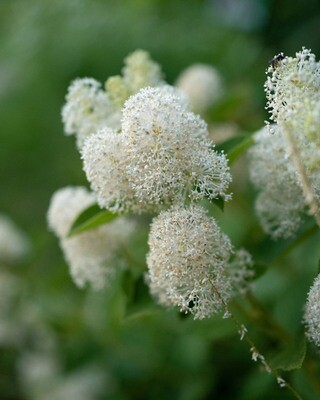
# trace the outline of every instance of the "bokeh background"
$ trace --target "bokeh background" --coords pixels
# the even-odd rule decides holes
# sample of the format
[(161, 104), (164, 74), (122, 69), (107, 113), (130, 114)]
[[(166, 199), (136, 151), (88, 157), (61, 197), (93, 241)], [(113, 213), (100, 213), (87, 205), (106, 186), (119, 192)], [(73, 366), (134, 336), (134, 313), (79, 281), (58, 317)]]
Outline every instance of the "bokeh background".
[[(55, 354), (63, 376), (74, 376), (73, 388), (83, 380), (79, 371), (87, 365), (98, 369), (91, 374), (99, 378), (94, 384), (97, 392), (90, 390), (84, 399), (239, 399), (246, 400), (291, 398), (286, 392), (280, 392), (270, 376), (260, 373), (251, 360), (246, 348), (238, 343), (234, 327), (227, 321), (213, 320), (198, 322), (157, 308), (141, 316), (119, 321), (128, 302), (122, 281), (107, 292), (94, 294), (89, 290), (79, 291), (71, 281), (56, 239), (47, 231), (46, 214), (52, 192), (65, 185), (87, 185), (73, 137), (64, 137), (60, 114), (68, 84), (76, 77), (92, 77), (104, 82), (108, 76), (119, 74), (125, 55), (139, 48), (149, 51), (153, 59), (161, 64), (168, 82), (172, 84), (183, 69), (196, 62), (211, 64), (219, 70), (225, 82), (226, 93), (224, 101), (206, 116), (216, 123), (231, 123), (238, 127), (239, 132), (251, 132), (261, 127), (266, 117), (263, 86), (268, 60), (281, 51), (291, 56), (304, 45), (320, 56), (320, 6), (317, 0), (139, 0), (0, 0), (0, 211), (10, 216), (28, 236), (31, 242), (31, 249), (26, 261), (14, 267), (14, 273), (21, 280), (23, 289), (16, 298), (22, 314), (35, 314), (30, 343), (35, 343), (39, 329), (48, 330), (55, 339)], [(316, 268), (314, 250), (317, 238), (310, 238), (308, 257), (295, 253), (285, 264), (292, 266), (292, 284), (288, 288), (282, 275), (272, 272), (261, 286), (261, 293), (277, 316), (292, 330), (299, 330), (302, 304)], [(251, 246), (263, 237), (252, 211), (253, 194), (238, 172), (240, 185), (235, 183), (235, 203), (219, 218), (236, 244)], [(0, 399), (38, 399), (19, 372), (33, 361), (24, 355), (34, 346), (28, 342), (28, 348), (3, 344), (0, 350)], [(302, 375), (295, 378), (307, 397), (311, 399), (319, 398), (314, 391)], [(307, 265), (311, 266), (302, 281), (300, 271)], [(144, 236), (140, 244), (142, 255), (147, 249)], [(140, 298), (150, 307), (146, 292)], [(290, 311), (293, 306), (300, 312)]]

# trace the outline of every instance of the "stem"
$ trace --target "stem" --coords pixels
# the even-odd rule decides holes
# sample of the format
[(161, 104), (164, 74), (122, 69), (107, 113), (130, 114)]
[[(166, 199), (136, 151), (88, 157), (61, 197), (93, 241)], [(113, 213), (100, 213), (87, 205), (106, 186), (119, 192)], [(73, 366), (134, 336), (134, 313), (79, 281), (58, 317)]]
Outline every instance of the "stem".
[(245, 328), (231, 312), (227, 304), (217, 289), (211, 281), (210, 282), (214, 291), (221, 302), (226, 313), (232, 320), (237, 328), (240, 335), (240, 339), (245, 341), (249, 348), (252, 355), (252, 359), (255, 361), (260, 361), (265, 368), (266, 371), (273, 374), (275, 376), (278, 383), (280, 387), (287, 388), (295, 398), (299, 400), (303, 400), (299, 393), (291, 386), (291, 384), (284, 380), (280, 374), (269, 365), (264, 356), (260, 353), (258, 349), (250, 337), (248, 337), (246, 328)]
[(259, 311), (253, 309), (253, 314), (239, 303), (233, 300), (232, 305), (241, 315), (253, 324), (262, 332), (267, 335), (271, 338), (286, 344), (290, 339), (288, 333), (274, 327), (274, 325), (269, 323), (263, 317)]
[(305, 168), (301, 159), (300, 153), (295, 139), (291, 131), (286, 123), (283, 123), (283, 129), (284, 135), (291, 150), (291, 154), (293, 163), (299, 176), (302, 187), (303, 192), (306, 202), (310, 209), (310, 212), (314, 217), (318, 226), (320, 227), (320, 221), (319, 206), (316, 198), (311, 184), (306, 172)]

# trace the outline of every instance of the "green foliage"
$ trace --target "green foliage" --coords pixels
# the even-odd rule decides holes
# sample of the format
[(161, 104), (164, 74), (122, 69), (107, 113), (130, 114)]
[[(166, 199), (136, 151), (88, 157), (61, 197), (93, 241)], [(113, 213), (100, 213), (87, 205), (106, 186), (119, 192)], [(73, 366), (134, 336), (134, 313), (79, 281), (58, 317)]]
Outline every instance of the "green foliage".
[(248, 135), (240, 135), (229, 139), (222, 143), (217, 146), (216, 145), (216, 150), (220, 152), (221, 151), (225, 152), (228, 156), (229, 164), (232, 165), (237, 159), (239, 157), (247, 151), (249, 147), (253, 144), (253, 140), (252, 136)]
[(300, 337), (297, 341), (293, 341), (282, 350), (280, 351), (271, 359), (270, 364), (274, 369), (285, 371), (290, 371), (296, 369), (301, 369), (306, 353), (306, 341), (305, 337)]
[(92, 205), (82, 212), (76, 219), (72, 225), (68, 237), (72, 237), (73, 236), (87, 231), (98, 227), (112, 221), (119, 216), (107, 210), (103, 210), (97, 205)]

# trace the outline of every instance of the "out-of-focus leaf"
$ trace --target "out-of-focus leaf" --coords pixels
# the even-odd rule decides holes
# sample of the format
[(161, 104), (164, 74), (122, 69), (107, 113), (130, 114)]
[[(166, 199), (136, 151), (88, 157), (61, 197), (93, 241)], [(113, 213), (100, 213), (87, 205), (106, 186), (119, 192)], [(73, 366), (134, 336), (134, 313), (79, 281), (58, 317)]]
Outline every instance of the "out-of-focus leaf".
[(123, 320), (123, 323), (126, 324), (137, 323), (141, 323), (148, 319), (153, 319), (151, 318), (158, 314), (163, 311), (162, 310), (154, 305), (150, 305), (142, 308), (143, 307), (135, 309), (137, 310), (132, 310), (131, 312), (127, 313)]
[(70, 237), (98, 227), (111, 221), (118, 217), (118, 214), (114, 214), (107, 210), (101, 210), (99, 206), (95, 204), (89, 207), (82, 212), (77, 218), (74, 222), (67, 237)]
[(227, 94), (219, 101), (215, 104), (213, 106), (209, 112), (211, 120), (225, 121), (228, 120), (234, 116), (235, 111), (242, 107), (247, 100), (247, 94), (243, 88), (239, 88), (238, 90), (233, 90), (232, 94)]
[(263, 240), (257, 247), (257, 255), (259, 255), (259, 260), (262, 260), (263, 263), (268, 263), (272, 262), (278, 258), (284, 256), (294, 249), (300, 244), (316, 233), (317, 233), (319, 228), (311, 217), (307, 217), (305, 222), (294, 237), (287, 239), (282, 239), (275, 241), (268, 237)]
[(216, 146), (215, 149), (220, 152), (223, 151), (227, 154), (230, 166), (240, 155), (242, 155), (253, 143), (253, 139), (251, 135), (240, 135), (229, 139), (222, 143)]
[(216, 150), (219, 152), (223, 151), (226, 153), (227, 153), (232, 150), (235, 146), (239, 145), (246, 137), (247, 139), (247, 135), (236, 135), (238, 136), (231, 137), (220, 143), (215, 146), (215, 150)]
[(214, 204), (222, 211), (224, 211), (224, 206), (225, 202), (223, 198), (219, 196), (218, 197), (210, 201)]
[(228, 152), (228, 156), (229, 162), (230, 165), (234, 163), (234, 161), (248, 149), (250, 148), (253, 143), (253, 139), (251, 135), (250, 137), (246, 137), (232, 149)]
[(296, 341), (291, 342), (290, 344), (277, 354), (270, 360), (270, 366), (274, 369), (286, 371), (290, 371), (292, 370), (301, 368), (306, 354), (306, 341), (305, 336)]
[(268, 269), (267, 265), (263, 264), (255, 263), (252, 267), (251, 269), (254, 271), (254, 274), (252, 278), (248, 280), (255, 280), (259, 278), (263, 275), (265, 274)]

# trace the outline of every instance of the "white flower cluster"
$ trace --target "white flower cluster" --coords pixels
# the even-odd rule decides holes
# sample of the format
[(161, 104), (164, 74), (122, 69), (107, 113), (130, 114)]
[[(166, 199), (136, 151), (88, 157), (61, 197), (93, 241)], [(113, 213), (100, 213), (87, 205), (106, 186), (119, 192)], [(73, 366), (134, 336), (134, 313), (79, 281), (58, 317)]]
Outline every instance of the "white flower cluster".
[(22, 233), (8, 217), (0, 213), (0, 262), (8, 262), (10, 263), (18, 261), (27, 254), (30, 247), (29, 241), (23, 232)]
[(285, 139), (279, 130), (281, 129), (278, 125), (271, 126), (275, 134), (270, 134), (268, 127), (264, 127), (256, 133), (254, 137), (255, 143), (249, 151), (250, 169), (250, 177), (254, 185), (259, 191), (255, 206), (257, 214), (263, 229), (275, 239), (282, 237), (289, 237), (296, 231), (300, 224), (301, 220), (301, 215), (305, 209), (305, 203), (298, 176), (290, 157), (290, 152), (287, 147)]
[(256, 135), (256, 144), (250, 152), (251, 162), (251, 178), (253, 182), (260, 191), (256, 204), (256, 208), (264, 230), (275, 238), (291, 236), (300, 225), (302, 213), (310, 211), (314, 215), (319, 214), (320, 184), (320, 142), (318, 132), (320, 121), (320, 63), (316, 62), (314, 54), (309, 50), (303, 48), (301, 52), (296, 53), (296, 57), (286, 57), (282, 54), (275, 57), (267, 72), (269, 73), (265, 86), (267, 98), (267, 108), (271, 114), (270, 118), (276, 125), (268, 125), (269, 133), (265, 130)]
[[(233, 263), (229, 263), (233, 252), (233, 248), (228, 237), (222, 233), (214, 219), (207, 216), (206, 212), (202, 207), (192, 204), (189, 208), (175, 207), (162, 213), (153, 220), (149, 237), (149, 242), (150, 251), (147, 257), (147, 263), (149, 269), (147, 279), (151, 292), (156, 298), (160, 304), (167, 306), (178, 306), (183, 311), (192, 313), (195, 318), (202, 319), (223, 310), (230, 299), (240, 290), (246, 287), (244, 280), (251, 274), (245, 270), (252, 264), (251, 257), (245, 252), (240, 253), (234, 257), (241, 261), (240, 266), (234, 258)], [(235, 272), (235, 267), (240, 268), (241, 272)]]
[(20, 383), (23, 389), (31, 400), (66, 400), (97, 400), (106, 389), (105, 384), (106, 375), (101, 367), (90, 365), (82, 367), (68, 373), (64, 373), (59, 359), (53, 351), (36, 350), (23, 353), (19, 360), (18, 371)]
[(158, 86), (164, 84), (162, 71), (160, 65), (153, 61), (150, 56), (146, 51), (142, 50), (137, 50), (126, 57), (125, 61), (125, 65), (122, 71), (124, 83), (128, 89), (129, 95), (131, 95), (139, 91), (141, 88), (149, 86), (153, 87)]
[(141, 88), (147, 86), (156, 86), (163, 85), (161, 70), (159, 65), (151, 60), (148, 53), (141, 50), (137, 50), (125, 59), (125, 65), (123, 69), (123, 77), (119, 76), (110, 77), (106, 83), (106, 92), (102, 89), (101, 84), (94, 79), (90, 78), (77, 79), (70, 84), (66, 98), (66, 103), (62, 110), (62, 118), (66, 134), (70, 135), (72, 134), (76, 135), (78, 147), (80, 151), (86, 138), (105, 126), (116, 130), (120, 128), (121, 109), (126, 99), (131, 95), (135, 93)]
[[(206, 123), (197, 115), (190, 111), (189, 102), (203, 111), (219, 96), (221, 85), (216, 71), (207, 66), (197, 66), (179, 80), (180, 89), (164, 83), (159, 65), (152, 61), (147, 53), (139, 50), (127, 57), (121, 76), (113, 76), (106, 81), (104, 93), (97, 85), (75, 98), (71, 112), (71, 94), (64, 109), (66, 130), (81, 136), (81, 154), (86, 175), (99, 205), (113, 212), (127, 213), (157, 212), (172, 206), (153, 220), (149, 239), (150, 251), (148, 259), (150, 289), (160, 303), (169, 306), (179, 306), (182, 311), (194, 313), (195, 318), (204, 318), (224, 309), (228, 301), (238, 292), (242, 293), (249, 288), (245, 280), (252, 275), (248, 268), (252, 263), (250, 255), (243, 250), (235, 253), (227, 236), (221, 233), (214, 219), (207, 216), (206, 211), (195, 203), (206, 198), (210, 200), (221, 198), (227, 201), (231, 196), (227, 192), (231, 179), (230, 170), (225, 155), (217, 153), (210, 139)], [(49, 223), (59, 236), (74, 279), (80, 287), (88, 280), (96, 287), (103, 287), (107, 272), (114, 269), (105, 267), (128, 228), (117, 226), (122, 223), (120, 218), (107, 225), (71, 238), (66, 237), (72, 222), (81, 210), (94, 202), (93, 196), (81, 188), (67, 188), (53, 197), (49, 212)], [(113, 125), (109, 121), (116, 109), (121, 114), (121, 121)], [(101, 105), (101, 118), (97, 117), (99, 108), (92, 103)], [(79, 134), (82, 128), (86, 131), (84, 135)], [(198, 94), (192, 93), (192, 88), (198, 90)], [(84, 107), (76, 106), (78, 100)]]
[(320, 273), (314, 281), (314, 282), (309, 291), (307, 301), (305, 308), (304, 318), (304, 322), (306, 326), (306, 334), (309, 340), (316, 344), (318, 346), (320, 346)]
[(310, 181), (315, 196), (319, 199), (320, 195), (320, 171), (319, 167), (320, 151), (319, 124), (320, 126), (320, 62), (315, 60), (315, 55), (309, 50), (303, 48), (301, 52), (297, 52), (295, 57), (286, 57), (273, 67), (271, 66), (268, 71), (270, 74), (267, 79), (265, 86), (267, 97), (267, 108), (271, 114), (270, 119), (280, 125), (285, 127), (293, 137), (300, 153), (301, 161)]
[(180, 97), (167, 92), (160, 88), (146, 88), (129, 98), (123, 110), (121, 133), (117, 134), (108, 129), (91, 136), (86, 142), (83, 151), (84, 169), (101, 206), (114, 211), (128, 211), (141, 212), (158, 209), (164, 205), (182, 203), (187, 200), (195, 201), (206, 197), (212, 199), (221, 196), (227, 200), (231, 197), (226, 193), (231, 177), (225, 156), (214, 151), (210, 140), (205, 122), (182, 105)]
[(67, 261), (70, 267), (70, 272), (73, 279), (77, 286), (82, 287), (88, 282), (92, 285), (94, 289), (99, 290), (105, 286), (116, 271), (116, 267), (117, 263), (115, 257), (117, 252), (133, 230), (133, 223), (123, 218), (119, 218), (107, 224), (69, 238), (67, 235), (74, 221), (80, 212), (84, 210), (89, 206), (95, 203), (94, 195), (82, 187), (66, 187), (58, 191), (53, 195), (48, 212), (48, 219), (49, 227), (55, 232), (59, 239)]
[(192, 108), (195, 112), (204, 113), (215, 103), (221, 98), (223, 91), (222, 79), (218, 71), (210, 65), (202, 64), (194, 64), (184, 70), (178, 78), (176, 83), (177, 87), (188, 95)]
[(271, 115), (271, 120), (278, 123), (288, 123), (290, 127), (294, 130), (296, 135), (301, 135), (313, 141), (319, 146), (320, 142), (318, 131), (320, 120), (320, 63), (316, 61), (315, 56), (310, 50), (303, 48), (302, 51), (296, 53), (296, 57), (286, 57), (282, 56), (280, 60), (273, 63), (268, 70), (269, 75), (266, 82), (265, 87), (267, 98), (267, 108)]
[(67, 135), (76, 134), (78, 148), (81, 149), (86, 138), (104, 126), (108, 126), (117, 129), (120, 124), (120, 111), (114, 106), (106, 92), (102, 90), (101, 84), (92, 78), (85, 78), (81, 79), (77, 79), (70, 84), (66, 98), (66, 103), (62, 110), (62, 117), (65, 131)]

